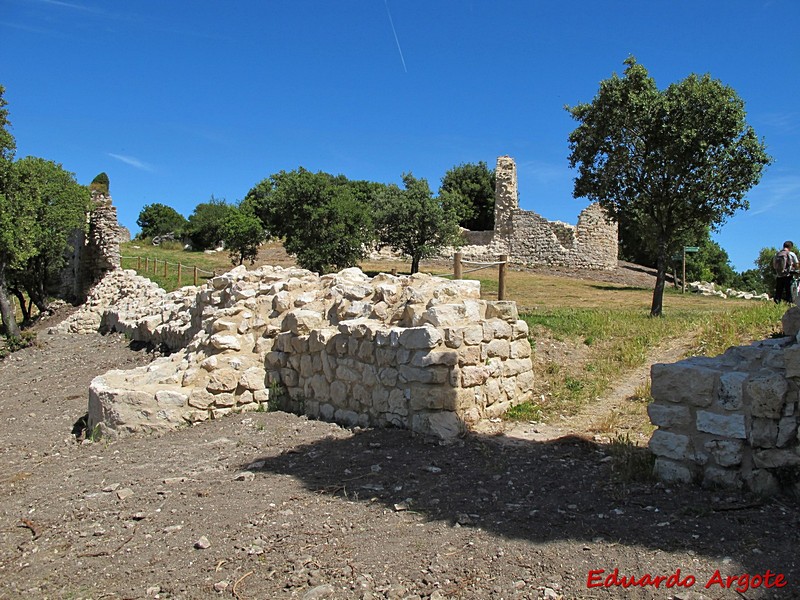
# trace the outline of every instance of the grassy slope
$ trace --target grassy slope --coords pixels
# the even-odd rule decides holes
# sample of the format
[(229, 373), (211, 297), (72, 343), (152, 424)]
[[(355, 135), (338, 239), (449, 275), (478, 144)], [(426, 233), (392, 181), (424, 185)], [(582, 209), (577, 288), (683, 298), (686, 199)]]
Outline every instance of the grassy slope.
[[(546, 418), (579, 410), (582, 405), (603, 393), (624, 374), (646, 363), (653, 349), (681, 340), (692, 340), (689, 354), (714, 356), (723, 352), (727, 347), (769, 337), (780, 330), (780, 317), (785, 309), (770, 302), (731, 300), (680, 293), (668, 287), (664, 299), (664, 317), (653, 319), (648, 316), (652, 295), (652, 289), (638, 289), (621, 285), (525, 272), (512, 271), (508, 273), (507, 292), (509, 298), (517, 302), (521, 316), (531, 327), (531, 342), (535, 353), (537, 341), (547, 338), (574, 349), (563, 363), (553, 362), (537, 366), (537, 399), (545, 392), (545, 401), (522, 407), (512, 413), (518, 418)], [(167, 289), (177, 288), (177, 274), (171, 265), (168, 279), (163, 278), (163, 261), (185, 264), (220, 273), (232, 268), (227, 253), (208, 254), (158, 248), (142, 243), (129, 243), (122, 246), (122, 256), (140, 256), (158, 260), (157, 272), (147, 275)], [(465, 277), (481, 279), (483, 295), (488, 299), (497, 298), (497, 270), (487, 269)], [(407, 262), (364, 262), (361, 267), (368, 272), (397, 268), (400, 273), (407, 272)], [(260, 253), (256, 265), (271, 262), (287, 263), (278, 246), (273, 244)], [(448, 271), (445, 266), (431, 265), (426, 271), (437, 273)], [(136, 268), (136, 259), (124, 258), (123, 268)], [(183, 284), (191, 283), (190, 272), (187, 268)]]

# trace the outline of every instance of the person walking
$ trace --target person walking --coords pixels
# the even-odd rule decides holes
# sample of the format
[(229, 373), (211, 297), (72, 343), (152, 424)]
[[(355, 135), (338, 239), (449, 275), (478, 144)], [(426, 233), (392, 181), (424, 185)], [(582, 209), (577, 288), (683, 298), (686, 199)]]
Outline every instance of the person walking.
[(788, 303), (793, 303), (791, 290), (792, 276), (791, 272), (797, 268), (798, 264), (798, 258), (792, 249), (794, 245), (792, 241), (785, 241), (783, 247), (775, 256), (773, 260), (773, 267), (776, 273), (776, 285), (774, 297), (774, 302), (778, 305), (782, 300)]

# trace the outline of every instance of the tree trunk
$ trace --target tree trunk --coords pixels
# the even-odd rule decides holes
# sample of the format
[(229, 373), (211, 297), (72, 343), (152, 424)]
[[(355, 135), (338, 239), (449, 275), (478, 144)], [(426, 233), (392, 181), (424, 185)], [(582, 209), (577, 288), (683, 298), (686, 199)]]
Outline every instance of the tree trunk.
[(6, 333), (6, 337), (11, 338), (20, 338), (20, 331), (16, 321), (16, 317), (14, 309), (8, 298), (6, 289), (5, 272), (5, 265), (0, 265), (0, 314)]
[(658, 316), (662, 316), (663, 302), (663, 294), (665, 285), (667, 262), (667, 256), (665, 244), (659, 242), (659, 246), (657, 261), (657, 276), (653, 294), (650, 316), (654, 317)]
[(419, 269), (420, 257), (418, 256), (412, 256), (411, 273), (412, 274), (418, 273)]
[(30, 319), (30, 306), (26, 304), (26, 301), (22, 291), (15, 287), (7, 290), (7, 291), (12, 293), (17, 299), (20, 305), (23, 316), (23, 324), (29, 323)]

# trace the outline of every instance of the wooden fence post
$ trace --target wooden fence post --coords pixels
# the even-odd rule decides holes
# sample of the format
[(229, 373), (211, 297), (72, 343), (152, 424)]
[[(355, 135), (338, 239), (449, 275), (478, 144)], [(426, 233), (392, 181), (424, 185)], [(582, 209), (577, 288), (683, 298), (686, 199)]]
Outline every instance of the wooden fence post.
[(193, 276), (194, 286), (197, 286), (198, 284), (198, 270), (197, 266), (194, 266), (193, 272)]
[(507, 265), (508, 257), (507, 255), (501, 255), (499, 261), (500, 259), (499, 271), (498, 294), (498, 300), (505, 300), (506, 276), (506, 269)]
[(457, 251), (454, 255), (454, 266), (453, 264), (454, 274), (453, 279), (458, 280), (462, 279), (462, 253)]
[(164, 262), (164, 267), (163, 276), (166, 278), (168, 275), (168, 264), (166, 258)]
[(137, 272), (141, 272), (141, 256), (137, 256)]
[(182, 266), (180, 262), (178, 264), (178, 286), (181, 287), (182, 279)]
[(149, 272), (149, 257), (145, 257), (145, 267), (144, 271), (145, 273)]

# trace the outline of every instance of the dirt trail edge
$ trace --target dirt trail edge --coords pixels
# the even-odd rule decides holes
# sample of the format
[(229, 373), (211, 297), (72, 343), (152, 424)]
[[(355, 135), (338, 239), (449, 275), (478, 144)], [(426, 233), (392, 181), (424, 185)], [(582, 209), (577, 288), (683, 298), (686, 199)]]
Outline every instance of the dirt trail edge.
[[(160, 436), (134, 436), (111, 442), (81, 443), (70, 432), (86, 410), (88, 381), (111, 368), (128, 368), (151, 360), (118, 336), (41, 335), (41, 347), (25, 349), (0, 365), (0, 598), (221, 598), (384, 599), (633, 598), (791, 598), (800, 596), (800, 577), (795, 548), (800, 515), (794, 504), (780, 498), (763, 504), (734, 494), (653, 484), (624, 485), (613, 481), (605, 443), (570, 436), (511, 445), (493, 444), (488, 436), (472, 435), (448, 445), (435, 445), (400, 430), (349, 430), (281, 412), (234, 415)], [(739, 592), (720, 583), (727, 576), (764, 574), (757, 588)], [(637, 577), (637, 584), (623, 589), (618, 583), (620, 577)]]

